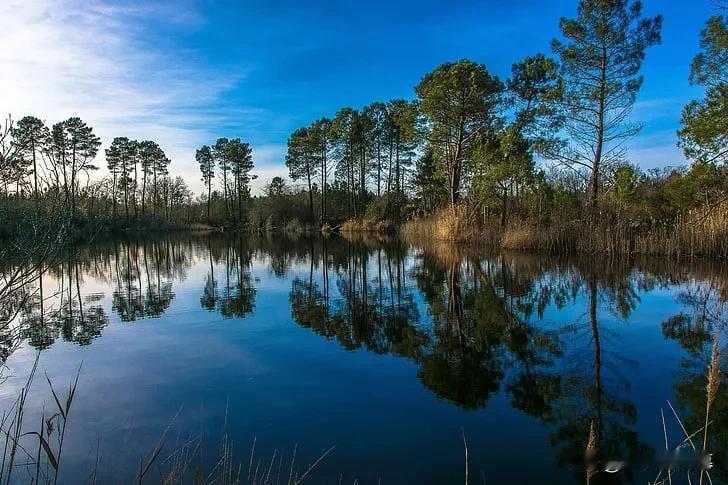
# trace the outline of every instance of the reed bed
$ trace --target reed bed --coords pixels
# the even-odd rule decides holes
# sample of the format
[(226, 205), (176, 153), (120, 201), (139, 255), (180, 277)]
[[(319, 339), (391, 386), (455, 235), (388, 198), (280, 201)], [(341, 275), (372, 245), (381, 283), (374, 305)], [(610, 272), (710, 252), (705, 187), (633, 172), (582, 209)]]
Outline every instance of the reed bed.
[(498, 226), (484, 224), (480, 218), (478, 213), (466, 204), (462, 204), (452, 207), (444, 207), (431, 214), (415, 218), (405, 223), (402, 228), (402, 232), (407, 238), (423, 240), (430, 239), (453, 242), (480, 245), (495, 245), (499, 244), (502, 232)]
[(339, 230), (342, 234), (373, 233), (387, 235), (394, 235), (397, 231), (397, 227), (393, 222), (386, 220), (381, 220), (377, 221), (364, 218), (365, 219), (351, 219), (346, 221), (340, 226)]
[(617, 214), (605, 213), (595, 218), (579, 219), (555, 218), (547, 222), (515, 221), (503, 228), (498, 224), (484, 220), (480, 214), (464, 205), (442, 209), (432, 214), (411, 220), (402, 227), (402, 235), (413, 241), (434, 240), (471, 245), (514, 250), (541, 251), (557, 254), (584, 253), (614, 256), (633, 255), (652, 255), (685, 258), (701, 256), (723, 258), (728, 258), (728, 202), (715, 207), (687, 212), (668, 222), (626, 220)]

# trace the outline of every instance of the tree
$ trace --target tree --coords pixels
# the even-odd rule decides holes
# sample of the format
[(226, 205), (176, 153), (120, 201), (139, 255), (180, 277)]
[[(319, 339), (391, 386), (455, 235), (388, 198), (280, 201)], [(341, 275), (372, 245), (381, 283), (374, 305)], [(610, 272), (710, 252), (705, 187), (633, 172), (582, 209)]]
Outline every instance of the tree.
[(561, 118), (557, 115), (553, 102), (560, 94), (561, 86), (556, 63), (542, 54), (528, 57), (512, 66), (512, 73), (506, 84), (507, 88), (507, 101), (512, 114), (509, 122), (496, 131), (486, 131), (479, 136), (476, 152), (475, 176), (476, 192), (482, 202), (487, 202), (491, 199), (498, 199), (501, 209), (501, 225), (505, 226), (509, 216), (509, 202), (512, 193), (529, 180), (533, 174), (534, 166), (533, 160), (534, 152), (545, 152), (555, 144), (554, 136), (560, 125)]
[(94, 159), (101, 143), (100, 138), (93, 133), (93, 129), (77, 117), (72, 117), (65, 121), (57, 123), (52, 127), (51, 142), (48, 153), (53, 157), (55, 167), (60, 170), (63, 177), (66, 200), (70, 202), (71, 216), (75, 215), (76, 205), (77, 182), (79, 174), (89, 172), (98, 168), (91, 163)]
[(459, 202), (464, 168), (470, 160), (476, 139), (480, 132), (491, 127), (496, 117), (496, 109), (499, 104), (503, 87), (498, 78), (489, 74), (485, 66), (464, 59), (455, 63), (445, 63), (424, 77), (415, 89), (420, 102), (420, 109), (427, 119), (429, 127), (429, 141), (444, 166), (447, 176), (450, 202), (453, 206)]
[(680, 144), (688, 158), (707, 163), (725, 163), (728, 159), (728, 88), (728, 15), (718, 15), (709, 19), (707, 24), (701, 34), (701, 50), (692, 62), (690, 80), (691, 84), (706, 86), (706, 91), (704, 100), (690, 102), (683, 111), (682, 120), (683, 127), (678, 133)]
[(309, 130), (309, 134), (311, 137), (311, 143), (316, 147), (320, 168), (321, 190), (321, 225), (327, 221), (327, 192), (328, 188), (329, 158), (333, 137), (332, 126), (332, 121), (327, 118), (321, 118), (310, 125)]
[(223, 175), (223, 197), (225, 208), (225, 217), (229, 219), (228, 191), (227, 180), (227, 173), (229, 169), (229, 161), (226, 155), (227, 147), (229, 140), (226, 138), (218, 138), (213, 148), (213, 153), (216, 161)]
[(479, 137), (474, 157), (477, 162), (474, 175), (475, 191), (481, 202), (486, 205), (490, 205), (491, 200), (499, 200), (501, 209), (501, 226), (505, 228), (509, 215), (509, 200), (514, 189), (527, 182), (533, 173), (534, 164), (527, 140), (517, 132), (515, 126), (510, 126), (505, 129)]
[(560, 57), (563, 89), (560, 105), (564, 112), (566, 133), (570, 139), (568, 143), (562, 143), (550, 151), (549, 157), (574, 169), (585, 169), (589, 172), (590, 204), (594, 217), (597, 207), (602, 166), (621, 161), (624, 155), (623, 142), (638, 132), (641, 125), (629, 123), (628, 118), (643, 80), (639, 73), (647, 48), (660, 43), (661, 35), (662, 17), (642, 18), (642, 3), (638, 0), (580, 0), (575, 19), (560, 19), (560, 28), (566, 43), (556, 39), (552, 42), (553, 51)]
[(139, 143), (138, 150), (138, 155), (142, 172), (142, 182), (141, 205), (142, 215), (145, 215), (146, 211), (146, 192), (147, 180), (154, 172), (160, 158), (164, 158), (164, 153), (156, 142), (147, 140)]
[(375, 102), (364, 107), (362, 111), (363, 115), (368, 118), (372, 128), (371, 136), (373, 144), (376, 148), (376, 176), (377, 196), (381, 196), (381, 190), (383, 171), (383, 151), (386, 140), (386, 136), (388, 114), (387, 107), (384, 103), (379, 102)]
[(351, 218), (356, 215), (356, 201), (354, 197), (354, 171), (356, 144), (356, 119), (359, 113), (351, 107), (346, 107), (339, 110), (332, 121), (330, 131), (334, 147), (334, 153), (336, 160), (336, 164), (335, 175), (337, 179), (345, 184), (347, 204), (347, 217)]
[(5, 195), (6, 196), (10, 195), (8, 185), (14, 177), (18, 148), (17, 144), (15, 144), (12, 136), (14, 125), (13, 119), (9, 116), (0, 123), (0, 176), (2, 179)]
[(436, 162), (434, 153), (432, 147), (428, 145), (425, 150), (423, 155), (417, 160), (414, 181), (416, 192), (422, 203), (422, 208), (427, 211), (431, 211), (447, 200), (447, 179), (441, 165)]
[(112, 176), (112, 189), (113, 211), (115, 217), (117, 213), (117, 180), (121, 170), (122, 158), (124, 155), (124, 146), (125, 142), (124, 139), (118, 137), (113, 139), (111, 145), (106, 149), (105, 153), (107, 162), (107, 166)]
[(154, 214), (157, 215), (158, 199), (158, 177), (165, 177), (168, 173), (168, 167), (171, 162), (164, 152), (161, 147), (157, 147), (156, 153), (152, 160), (153, 194), (153, 199)]
[(265, 186), (265, 192), (268, 197), (279, 197), (288, 193), (288, 187), (284, 179), (280, 175), (272, 178), (270, 182)]
[[(394, 185), (394, 190), (400, 195), (403, 189), (404, 166), (410, 165), (414, 146), (417, 141), (417, 126), (418, 108), (416, 103), (401, 99), (396, 99), (388, 102), (386, 106), (387, 114), (385, 129), (390, 145), (390, 173), (388, 179), (388, 192)], [(392, 184), (392, 176), (394, 176), (394, 180)], [(392, 161), (395, 162), (392, 168)]]
[(125, 216), (128, 222), (129, 216), (129, 193), (130, 187), (133, 183), (131, 176), (133, 160), (136, 158), (136, 142), (126, 137), (117, 137), (112, 140), (113, 141), (106, 153), (110, 171), (113, 167), (114, 184), (120, 186), (123, 192)]
[(239, 138), (229, 140), (226, 147), (224, 156), (228, 162), (235, 181), (235, 188), (237, 196), (238, 214), (238, 223), (242, 224), (242, 198), (250, 193), (248, 186), (251, 178), (256, 178), (248, 173), (253, 169), (252, 150), (249, 144), (241, 141)]
[(214, 177), (214, 167), (215, 169), (214, 159), (211, 148), (204, 144), (201, 148), (196, 151), (196, 160), (199, 164), (202, 175), (202, 182), (206, 185), (208, 190), (207, 199), (207, 221), (210, 222), (211, 189), (212, 184), (212, 180)]
[(313, 137), (314, 131), (306, 127), (298, 129), (292, 133), (287, 142), (286, 165), (289, 170), (289, 175), (292, 180), (296, 181), (302, 179), (306, 180), (308, 191), (310, 219), (313, 223), (314, 217), (314, 212), (312, 182), (314, 178), (319, 171), (318, 152), (316, 145), (316, 141)]
[(38, 184), (38, 173), (37, 154), (45, 151), (50, 140), (50, 132), (43, 122), (38, 118), (31, 116), (26, 116), (17, 122), (17, 124), (12, 133), (14, 140), (18, 147), (18, 158), (21, 162), (20, 165), (32, 165), (34, 196), (37, 206), (39, 193)]
[[(138, 218), (137, 202), (138, 174), (137, 165), (139, 161), (139, 142), (135, 140), (130, 140), (128, 150), (129, 148), (129, 173), (130, 171), (129, 181), (131, 185), (131, 199), (133, 206), (135, 219)], [(133, 181), (131, 178), (131, 173), (133, 170)]]

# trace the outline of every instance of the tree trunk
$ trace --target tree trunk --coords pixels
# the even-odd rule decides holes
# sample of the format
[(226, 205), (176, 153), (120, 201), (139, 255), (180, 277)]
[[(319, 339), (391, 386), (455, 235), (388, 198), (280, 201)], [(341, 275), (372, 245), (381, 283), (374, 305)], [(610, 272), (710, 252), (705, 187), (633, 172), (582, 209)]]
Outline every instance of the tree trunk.
[(507, 193), (507, 189), (504, 188), (503, 191), (501, 199), (502, 204), (501, 221), (501, 228), (505, 228), (507, 222), (508, 198)]
[(455, 148), (455, 152), (449, 168), (450, 196), (450, 201), (452, 206), (456, 205), (459, 201), (459, 193), (461, 173), (462, 168), (461, 165), (462, 161), (461, 160), (463, 147), (464, 125), (464, 120), (461, 120), (458, 133), (458, 136)]
[(125, 214), (125, 218), (128, 224), (129, 219), (128, 198), (128, 189), (129, 181), (128, 172), (128, 168), (125, 162), (122, 168), (123, 170), (123, 176), (124, 196)]
[(138, 219), (137, 205), (136, 201), (137, 179), (137, 164), (136, 159), (135, 157), (133, 164), (134, 162), (134, 183), (133, 188), (132, 201), (134, 209), (134, 215), (135, 219)]
[(207, 182), (208, 190), (207, 211), (207, 219), (208, 225), (210, 222), (210, 217), (211, 197), (211, 179), (208, 179)]
[(158, 196), (157, 187), (157, 169), (156, 164), (153, 169), (153, 213), (156, 218), (157, 215)]
[(38, 188), (37, 167), (36, 159), (35, 140), (31, 137), (31, 147), (33, 159), (33, 163), (34, 185), (34, 196), (35, 200), (36, 210), (38, 210), (39, 206)]
[(393, 157), (393, 144), (390, 140), (389, 149), (389, 160), (387, 178), (386, 192), (389, 193), (391, 190), (392, 175)]
[(73, 218), (75, 215), (76, 204), (75, 201), (75, 188), (76, 166), (76, 147), (74, 144), (72, 154), (72, 160), (71, 183), (71, 188), (70, 186), (71, 194), (71, 217)]
[(364, 149), (362, 149), (360, 155), (360, 197), (361, 201), (362, 213), (366, 212), (365, 211), (366, 203), (366, 154)]
[(398, 137), (396, 144), (396, 190), (399, 195), (401, 192), (401, 182), (400, 175), (401, 177), (400, 168), (400, 141)]
[(593, 222), (596, 222), (598, 204), (599, 174), (601, 162), (604, 140), (604, 123), (605, 111), (606, 89), (606, 82), (607, 57), (606, 48), (602, 46), (601, 72), (599, 96), (599, 105), (597, 127), (597, 136), (592, 169), (591, 184), (591, 210)]
[(326, 150), (325, 141), (322, 147), (321, 158), (322, 162), (321, 169), (321, 178), (322, 182), (321, 191), (321, 226), (326, 222), (326, 199), (327, 169)]
[(238, 202), (238, 223), (241, 228), (242, 226), (242, 189), (240, 181), (240, 175), (239, 172), (236, 178)]
[(115, 218), (117, 215), (117, 201), (116, 192), (117, 182), (116, 171), (114, 171), (113, 174), (112, 190), (113, 208), (113, 212)]
[(381, 140), (378, 140), (377, 143), (377, 197), (381, 196), (381, 174), (382, 170), (381, 149)]
[(223, 190), (224, 194), (225, 216), (226, 220), (229, 219), (228, 197), (227, 192), (227, 169), (226, 165), (223, 165), (223, 186), (224, 184)]
[(307, 179), (309, 198), (310, 219), (313, 224), (314, 218), (313, 197), (312, 190), (311, 177), (311, 173), (310, 166), (308, 166), (307, 169)]
[(141, 206), (142, 216), (146, 215), (145, 214), (145, 207), (146, 187), (146, 183), (147, 175), (143, 168), (143, 182), (142, 187)]

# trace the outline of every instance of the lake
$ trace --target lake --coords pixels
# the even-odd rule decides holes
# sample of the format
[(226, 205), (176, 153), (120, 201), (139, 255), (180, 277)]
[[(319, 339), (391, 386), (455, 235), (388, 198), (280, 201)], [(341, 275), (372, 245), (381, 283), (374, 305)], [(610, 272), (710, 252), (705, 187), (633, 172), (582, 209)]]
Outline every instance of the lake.
[[(556, 258), (544, 255), (476, 252), (439, 244), (411, 245), (397, 240), (269, 237), (244, 238), (214, 234), (181, 234), (167, 238), (101, 241), (71, 249), (42, 279), (43, 305), (39, 291), (29, 291), (10, 330), (2, 343), (6, 380), (0, 387), (0, 408), (10, 410), (38, 357), (37, 371), (26, 400), (24, 422), (33, 429), (55, 408), (45, 373), (62, 397), (81, 368), (60, 461), (62, 483), (85, 483), (96, 468), (98, 481), (130, 483), (164, 434), (164, 448), (144, 483), (157, 483), (170, 454), (196, 453), (189, 468), (211, 469), (217, 461), (224, 437), (245, 480), (249, 465), (286, 483), (292, 460), (299, 474), (331, 448), (303, 483), (464, 483), (466, 453), (470, 483), (584, 483), (583, 457), (590, 439), (604, 457), (629, 460), (658, 456), (665, 448), (662, 414), (671, 448), (685, 437), (669, 406), (669, 400), (691, 433), (699, 429), (704, 419), (706, 373), (714, 332), (725, 331), (728, 270), (720, 263), (647, 260), (623, 264), (600, 257)], [(723, 382), (712, 416), (709, 450), (714, 453), (713, 483), (728, 479), (728, 386)], [(610, 477), (625, 482), (653, 480), (657, 474), (626, 471)], [(14, 471), (18, 484), (27, 481), (27, 471)]]

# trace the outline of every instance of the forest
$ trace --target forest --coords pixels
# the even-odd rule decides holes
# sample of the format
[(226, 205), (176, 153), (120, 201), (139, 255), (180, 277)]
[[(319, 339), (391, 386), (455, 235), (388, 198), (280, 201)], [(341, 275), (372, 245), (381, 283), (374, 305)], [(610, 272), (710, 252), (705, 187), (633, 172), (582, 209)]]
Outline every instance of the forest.
[(360, 108), (344, 107), (290, 133), (281, 176), (266, 181), (262, 194), (251, 194), (250, 184), (256, 177), (251, 142), (221, 137), (195, 152), (205, 190), (195, 195), (182, 177), (174, 176), (171, 161), (155, 141), (115, 137), (103, 152), (108, 176), (95, 176), (102, 144), (92, 127), (76, 116), (49, 126), (35, 115), (5, 121), (0, 132), (0, 238), (37, 239), (46, 228), (69, 236), (154, 229), (211, 228), (238, 231), (373, 231), (516, 249), (598, 253), (727, 256), (728, 252), (726, 113), (728, 102), (728, 19), (723, 1), (700, 33), (700, 49), (690, 67), (690, 83), (703, 87), (704, 96), (685, 105), (676, 140), (691, 164), (646, 170), (629, 157), (628, 144), (642, 127), (632, 114), (643, 79), (640, 69), (650, 49), (661, 43), (662, 17), (644, 17), (640, 2), (580, 0), (574, 17), (560, 19), (561, 38), (552, 40), (551, 55), (536, 53), (514, 63), (506, 80), (491, 73), (485, 65), (466, 59), (442, 64), (422, 77), (411, 99), (378, 100)]

